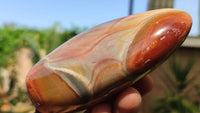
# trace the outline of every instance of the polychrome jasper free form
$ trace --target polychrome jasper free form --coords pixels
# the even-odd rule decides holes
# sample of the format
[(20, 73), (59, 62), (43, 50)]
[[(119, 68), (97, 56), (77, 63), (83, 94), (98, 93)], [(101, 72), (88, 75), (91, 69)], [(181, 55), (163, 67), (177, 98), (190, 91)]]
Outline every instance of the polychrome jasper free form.
[(30, 97), (37, 110), (43, 113), (50, 112), (71, 112), (84, 109), (99, 102), (104, 100), (109, 96), (133, 84), (138, 80), (147, 74), (169, 57), (173, 53), (175, 49), (181, 45), (190, 30), (192, 22), (190, 15), (184, 11), (173, 9), (163, 9), (159, 10), (155, 10), (129, 16), (104, 23), (82, 33), (69, 40), (42, 59), (35, 65), (29, 73), (26, 80), (27, 88)]

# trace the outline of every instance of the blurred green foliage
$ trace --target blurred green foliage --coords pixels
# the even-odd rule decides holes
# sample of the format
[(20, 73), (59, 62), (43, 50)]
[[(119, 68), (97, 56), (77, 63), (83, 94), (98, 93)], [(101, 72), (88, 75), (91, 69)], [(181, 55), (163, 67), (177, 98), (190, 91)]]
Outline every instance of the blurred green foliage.
[(14, 27), (9, 25), (5, 25), (5, 26), (0, 28), (0, 67), (6, 67), (9, 65), (14, 63), (15, 61), (15, 52), (22, 47), (27, 47), (31, 48), (34, 54), (33, 59), (34, 63), (35, 63), (41, 58), (40, 53), (40, 49), (44, 49), (48, 54), (50, 52), (63, 43), (87, 28), (80, 28), (76, 26), (70, 29), (61, 29), (60, 25), (57, 23), (55, 23), (52, 28), (42, 29), (26, 28)]
[(15, 30), (9, 27), (10, 26), (5, 26), (5, 27), (0, 29), (0, 66), (7, 66), (11, 63), (13, 62), (14, 52), (18, 49), (21, 44), (21, 37), (19, 37), (23, 32), (23, 30), (21, 29), (15, 29)]
[(165, 98), (161, 98), (157, 99), (156, 104), (157, 105), (153, 108), (153, 112), (151, 113), (198, 113), (200, 112), (198, 107), (198, 103), (197, 105), (194, 103), (185, 99), (184, 98), (179, 96), (180, 95), (176, 95), (168, 94)]
[[(30, 57), (34, 63), (41, 59), (42, 56), (41, 51), (44, 50), (46, 54), (47, 54), (66, 41), (70, 39), (84, 30), (88, 29), (86, 28), (81, 28), (76, 26), (72, 26), (72, 28), (68, 29), (62, 29), (59, 23), (55, 23), (52, 27), (43, 29), (30, 28), (24, 27), (19, 27), (11, 25), (5, 25), (2, 27), (0, 27), (0, 72), (2, 70), (1, 69), (8, 70), (8, 67), (16, 64), (16, 53), (22, 48), (29, 48), (32, 52), (31, 56)], [(29, 104), (31, 103), (28, 96), (27, 91), (17, 86), (17, 76), (15, 68), (10, 71), (8, 75), (1, 75), (3, 73), (0, 73), (0, 111), (2, 113), (7, 113), (24, 112), (22, 113), (28, 112), (34, 108)], [(8, 92), (3, 90), (3, 86), (8, 86), (9, 88)], [(28, 105), (23, 108), (25, 110), (19, 111), (20, 109), (17, 108), (21, 108), (21, 104), (24, 105)]]
[[(156, 100), (156, 104), (152, 111), (154, 113), (200, 113), (200, 111), (199, 107), (200, 103), (198, 100), (200, 98), (199, 91), (199, 83), (197, 84), (195, 84), (195, 80), (197, 79), (198, 75), (191, 75), (193, 76), (189, 78), (188, 76), (191, 76), (190, 73), (197, 59), (195, 54), (191, 54), (185, 64), (181, 58), (181, 54), (175, 53), (177, 54), (172, 55), (168, 61), (168, 67), (170, 71), (165, 71), (167, 70), (161, 67), (162, 71), (166, 77), (168, 79), (164, 79), (169, 83), (167, 86), (168, 90), (169, 89), (166, 93), (167, 94), (165, 97), (159, 98)], [(190, 88), (195, 88), (193, 89), (194, 91), (192, 95), (192, 92), (190, 90), (192, 89)], [(191, 100), (192, 97), (195, 100)]]
[(11, 104), (14, 105), (15, 105), (19, 102), (26, 102), (28, 99), (29, 98), (27, 94), (27, 91), (26, 91), (19, 89), (17, 93), (19, 94), (14, 98), (11, 100), (10, 101)]

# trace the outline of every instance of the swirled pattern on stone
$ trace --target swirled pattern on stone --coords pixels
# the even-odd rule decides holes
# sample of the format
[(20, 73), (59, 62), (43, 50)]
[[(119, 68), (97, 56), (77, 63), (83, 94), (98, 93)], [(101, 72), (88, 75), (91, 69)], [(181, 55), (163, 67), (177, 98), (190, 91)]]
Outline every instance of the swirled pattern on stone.
[(27, 88), (30, 97), (37, 110), (43, 113), (48, 112), (70, 112), (84, 109), (107, 98), (110, 95), (133, 84), (138, 80), (150, 72), (170, 56), (182, 43), (190, 30), (192, 22), (190, 15), (183, 11), (174, 9), (162, 9), (160, 10), (155, 10), (129, 16), (110, 21), (97, 26), (78, 35), (63, 44), (38, 62), (29, 73), (26, 80)]

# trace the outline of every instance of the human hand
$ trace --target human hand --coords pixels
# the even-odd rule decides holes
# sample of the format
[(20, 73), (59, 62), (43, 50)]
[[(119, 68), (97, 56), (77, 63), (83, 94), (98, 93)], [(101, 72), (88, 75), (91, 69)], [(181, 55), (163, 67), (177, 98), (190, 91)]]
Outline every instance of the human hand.
[(150, 76), (146, 76), (140, 80), (133, 85), (133, 87), (130, 87), (126, 89), (117, 95), (116, 98), (113, 99), (113, 102), (104, 102), (99, 104), (95, 106), (91, 109), (91, 112), (87, 111), (87, 113), (114, 113), (135, 113), (138, 109), (140, 105), (142, 100), (142, 96), (151, 91), (153, 85), (152, 80)]

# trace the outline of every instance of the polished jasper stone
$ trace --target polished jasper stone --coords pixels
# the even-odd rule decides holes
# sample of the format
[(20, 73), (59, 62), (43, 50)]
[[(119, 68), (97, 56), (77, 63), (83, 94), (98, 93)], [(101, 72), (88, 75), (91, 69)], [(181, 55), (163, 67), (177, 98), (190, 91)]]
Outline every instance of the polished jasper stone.
[(155, 10), (129, 16), (110, 21), (99, 25), (76, 36), (72, 39), (66, 42), (38, 62), (29, 73), (26, 80), (27, 88), (30, 97), (37, 110), (41, 112), (70, 112), (76, 110), (76, 111), (84, 109), (94, 104), (104, 100), (109, 96), (120, 90), (130, 86), (150, 72), (170, 56), (175, 50), (175, 49), (181, 45), (190, 30), (192, 21), (190, 15), (183, 11), (174, 9), (163, 9), (159, 10)]

